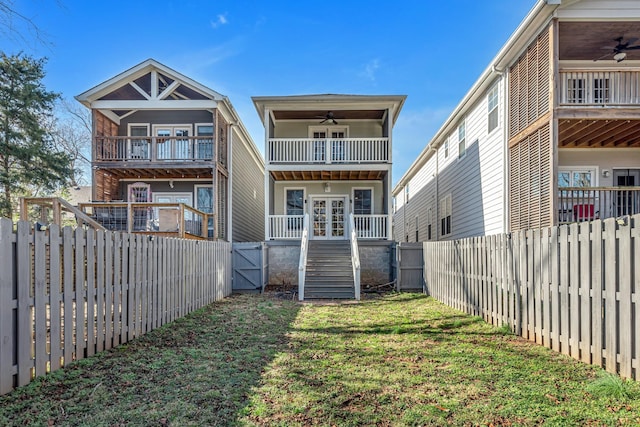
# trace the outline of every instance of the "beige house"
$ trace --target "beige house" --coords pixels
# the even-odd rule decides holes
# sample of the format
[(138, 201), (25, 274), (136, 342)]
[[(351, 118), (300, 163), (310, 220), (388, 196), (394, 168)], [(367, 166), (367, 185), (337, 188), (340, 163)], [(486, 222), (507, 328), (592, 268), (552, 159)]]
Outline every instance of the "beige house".
[[(301, 248), (286, 256), (296, 258), (297, 264), (305, 273), (297, 274), (298, 285), (309, 284), (300, 293), (300, 297), (328, 296), (327, 292), (319, 290), (314, 294), (310, 291), (312, 259), (306, 257), (307, 247), (312, 253), (323, 243), (327, 252), (339, 253), (341, 245), (354, 275), (344, 283), (351, 281), (350, 290), (340, 295), (359, 298), (359, 290), (352, 285), (360, 279), (353, 266), (356, 253), (367, 242), (388, 242), (392, 241), (391, 226), (391, 206), (392, 130), (405, 100), (404, 96), (338, 95), (318, 95), (254, 97), (253, 101), (265, 128), (265, 153), (266, 173), (264, 177), (265, 212), (264, 218), (265, 238), (272, 245), (294, 246)], [(318, 270), (329, 271), (330, 265), (317, 265)], [(270, 255), (270, 270), (275, 267)], [(336, 277), (334, 283), (341, 281)]]

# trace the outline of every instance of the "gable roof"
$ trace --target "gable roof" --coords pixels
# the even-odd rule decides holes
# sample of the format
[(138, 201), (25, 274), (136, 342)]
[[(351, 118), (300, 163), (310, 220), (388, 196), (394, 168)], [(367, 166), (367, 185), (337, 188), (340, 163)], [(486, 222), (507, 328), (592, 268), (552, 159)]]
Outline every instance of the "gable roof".
[[(172, 82), (178, 82), (173, 86), (183, 85), (189, 90), (193, 91), (206, 99), (217, 101), (222, 101), (225, 97), (221, 94), (207, 87), (153, 59), (148, 59), (76, 96), (75, 99), (91, 109), (91, 103), (104, 97), (118, 89), (122, 88), (153, 71), (157, 72), (164, 76), (169, 77)], [(153, 95), (147, 92), (149, 96)]]

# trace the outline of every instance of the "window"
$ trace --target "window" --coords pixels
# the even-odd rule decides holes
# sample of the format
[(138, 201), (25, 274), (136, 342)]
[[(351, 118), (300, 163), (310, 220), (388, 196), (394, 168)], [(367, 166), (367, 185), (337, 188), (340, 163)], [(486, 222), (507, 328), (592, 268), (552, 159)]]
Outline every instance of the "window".
[[(134, 137), (141, 137), (139, 138), (130, 138), (130, 146), (128, 150), (130, 154), (128, 158), (135, 159), (149, 159), (149, 140), (148, 136), (149, 128), (147, 124), (129, 124), (129, 136)], [(116, 155), (120, 158), (124, 153), (124, 152), (120, 152)], [(117, 149), (120, 151), (121, 148)]]
[(353, 189), (353, 211), (354, 215), (372, 215), (372, 189)]
[(427, 240), (431, 240), (433, 239), (432, 230), (432, 225), (433, 213), (431, 207), (427, 212)]
[(198, 138), (196, 147), (197, 151), (197, 158), (209, 160), (213, 159), (213, 124), (196, 124), (196, 135), (204, 138)]
[(397, 209), (397, 203), (395, 195), (393, 198), (392, 196), (392, 212), (395, 213), (396, 213)]
[(157, 150), (157, 158), (163, 160), (186, 160), (191, 158), (191, 143), (189, 136), (191, 133), (191, 125), (158, 125), (154, 127), (154, 135), (156, 136)]
[(407, 184), (404, 189), (405, 203), (406, 204), (408, 204), (410, 196), (409, 184)]
[(567, 95), (566, 93), (568, 103), (585, 103), (585, 79), (577, 79), (571, 78), (567, 80)]
[(419, 239), (419, 218), (417, 215), (415, 218), (415, 241), (417, 242), (421, 241)]
[(449, 155), (449, 138), (447, 138), (444, 142), (444, 156), (446, 159)]
[(609, 85), (609, 79), (605, 78), (596, 78), (593, 82), (593, 97), (594, 95), (593, 103), (608, 103), (610, 100), (609, 96), (610, 92)]
[[(318, 140), (313, 142), (313, 148), (312, 159), (316, 162), (323, 162), (327, 161), (334, 162), (343, 162), (346, 158), (346, 142), (344, 139), (348, 137), (348, 128), (341, 126), (333, 126), (329, 127), (319, 126), (311, 126), (309, 129), (309, 137)], [(330, 141), (326, 140), (330, 137)], [(325, 158), (329, 155), (329, 159)], [(329, 153), (326, 152), (328, 148)]]
[(286, 198), (285, 203), (286, 215), (304, 215), (304, 189), (286, 189)]
[(444, 237), (451, 234), (451, 222), (452, 212), (451, 193), (440, 199), (440, 209), (441, 233)]
[[(196, 209), (205, 213), (209, 214), (213, 213), (213, 187), (210, 185), (195, 185), (196, 201)], [(209, 216), (207, 221), (208, 237), (213, 238), (213, 229), (214, 225), (213, 221), (214, 217), (213, 216)]]
[(458, 158), (461, 158), (465, 156), (466, 152), (466, 129), (465, 122), (461, 122), (463, 123), (458, 127)]
[(558, 176), (558, 188), (567, 187), (591, 187), (595, 185), (594, 179), (595, 175), (595, 169), (583, 169), (560, 169)]
[(498, 127), (499, 109), (498, 111), (499, 93), (499, 89), (497, 84), (489, 91), (487, 99), (488, 109), (488, 134)]

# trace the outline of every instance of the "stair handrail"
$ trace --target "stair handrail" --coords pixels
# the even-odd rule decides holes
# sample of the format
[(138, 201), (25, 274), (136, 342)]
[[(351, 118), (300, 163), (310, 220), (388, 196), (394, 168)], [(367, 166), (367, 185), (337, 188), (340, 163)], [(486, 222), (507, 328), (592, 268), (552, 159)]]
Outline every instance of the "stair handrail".
[(357, 239), (357, 232), (355, 226), (354, 214), (350, 213), (349, 217), (350, 237), (351, 257), (351, 261), (353, 270), (354, 284), (354, 292), (356, 300), (360, 300), (360, 272), (361, 270), (359, 253)]
[(298, 273), (298, 295), (299, 301), (304, 301), (304, 290), (306, 271), (307, 258), (309, 237), (309, 214), (305, 213), (303, 221), (303, 227), (301, 237), (300, 255)]

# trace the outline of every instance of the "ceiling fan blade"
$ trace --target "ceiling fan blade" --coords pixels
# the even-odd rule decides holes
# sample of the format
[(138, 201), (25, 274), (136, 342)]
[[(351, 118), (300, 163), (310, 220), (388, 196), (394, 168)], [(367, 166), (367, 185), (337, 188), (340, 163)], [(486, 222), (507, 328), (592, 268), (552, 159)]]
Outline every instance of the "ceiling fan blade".
[(636, 50), (640, 49), (640, 45), (635, 45), (637, 46), (630, 46), (623, 49), (621, 50)]
[(605, 59), (607, 57), (615, 54), (617, 52), (610, 52), (600, 57), (593, 60), (595, 62), (599, 60)]

